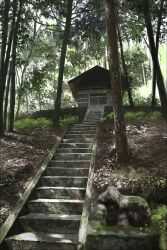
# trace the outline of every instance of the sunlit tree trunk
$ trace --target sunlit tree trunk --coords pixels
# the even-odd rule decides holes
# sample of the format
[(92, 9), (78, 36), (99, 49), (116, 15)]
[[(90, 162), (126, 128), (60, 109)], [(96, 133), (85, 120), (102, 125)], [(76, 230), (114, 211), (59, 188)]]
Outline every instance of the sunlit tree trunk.
[(141, 68), (142, 66), (143, 79), (144, 85), (147, 86), (146, 73), (145, 72), (144, 63), (142, 63)]
[(19, 10), (17, 15), (17, 19), (14, 34), (13, 39), (12, 56), (11, 76), (11, 85), (10, 100), (10, 104), (9, 121), (9, 130), (11, 133), (14, 129), (14, 123), (15, 109), (15, 105), (16, 87), (16, 53), (18, 38), (18, 34), (20, 23), (21, 14), (22, 10), (23, 1), (20, 1), (20, 5)]
[(9, 69), (7, 82), (6, 89), (5, 97), (4, 112), (4, 128), (6, 131), (7, 125), (7, 119), (8, 107), (9, 93), (10, 88), (11, 74), (11, 63), (10, 65), (10, 69)]
[(59, 68), (58, 83), (57, 93), (55, 103), (55, 118), (56, 122), (59, 122), (60, 117), (61, 101), (63, 85), (63, 79), (65, 63), (66, 56), (68, 43), (69, 41), (71, 25), (72, 12), (73, 0), (68, 0), (67, 3), (67, 7), (66, 22), (65, 26), (63, 42), (61, 51)]
[(146, 25), (149, 42), (150, 50), (152, 58), (153, 64), (154, 69), (156, 70), (157, 84), (158, 87), (161, 104), (162, 109), (164, 117), (167, 121), (167, 95), (166, 91), (163, 77), (159, 61), (155, 43), (154, 38), (153, 29), (151, 21), (150, 10), (148, 0), (143, 0), (143, 11)]
[(37, 24), (35, 20), (34, 21), (34, 29), (32, 41), (31, 45), (30, 50), (25, 63), (22, 71), (21, 78), (21, 83), (18, 90), (18, 102), (16, 114), (16, 119), (18, 118), (20, 110), (22, 95), (23, 97), (23, 90), (25, 81), (25, 77), (26, 71), (30, 61), (34, 47), (35, 43), (35, 39), (37, 34)]
[(126, 80), (127, 90), (129, 101), (130, 107), (133, 108), (134, 106), (134, 104), (132, 94), (132, 90), (130, 84), (128, 72), (127, 67), (125, 60), (124, 53), (123, 44), (121, 35), (119, 25), (117, 27), (118, 33), (118, 37), (120, 46), (121, 56), (122, 64), (124, 75)]
[(124, 114), (122, 100), (122, 92), (121, 81), (120, 66), (119, 57), (118, 46), (117, 25), (116, 8), (116, 4), (115, 6), (116, 1), (112, 0), (105, 0), (105, 6), (107, 21), (108, 46), (108, 55), (111, 80), (112, 97), (113, 105), (114, 119), (115, 131), (115, 135), (116, 149), (118, 161), (121, 164), (125, 164), (129, 161), (128, 146), (126, 132), (126, 128), (124, 118)]
[[(159, 46), (160, 34), (160, 30), (162, 22), (162, 16), (165, 0), (161, 0), (161, 4), (159, 14), (158, 22), (157, 27), (156, 42), (156, 49), (157, 55), (158, 57)], [(156, 80), (157, 78), (156, 73), (156, 69), (157, 68), (153, 67), (153, 76), (152, 91), (152, 103), (151, 105), (153, 109), (155, 106), (156, 100), (155, 102), (156, 96)]]
[(4, 131), (3, 110), (3, 104), (4, 98), (5, 86), (6, 82), (4, 80), (4, 74), (5, 58), (6, 48), (8, 32), (9, 13), (10, 4), (10, 0), (5, 0), (4, 3), (4, 7), (2, 15), (2, 23), (1, 48), (1, 54), (0, 59), (1, 57), (0, 64), (0, 137), (4, 135)]

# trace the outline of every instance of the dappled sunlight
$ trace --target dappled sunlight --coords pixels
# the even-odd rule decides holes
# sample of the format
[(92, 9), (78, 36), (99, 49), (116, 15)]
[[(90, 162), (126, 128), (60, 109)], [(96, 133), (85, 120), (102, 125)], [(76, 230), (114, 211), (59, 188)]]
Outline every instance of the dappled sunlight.
[[(127, 123), (127, 134), (130, 150), (131, 155), (131, 159), (128, 166), (122, 168), (118, 167), (114, 160), (115, 154), (111, 149), (113, 148), (112, 141), (113, 140), (112, 133), (112, 126), (108, 122), (101, 124), (101, 130), (99, 136), (99, 141), (97, 153), (96, 167), (97, 169), (94, 175), (94, 184), (100, 191), (107, 187), (109, 184), (117, 186), (119, 189), (129, 193), (142, 195), (147, 198), (154, 193), (155, 190), (162, 190), (165, 184), (167, 164), (167, 158), (166, 149), (167, 143), (163, 136), (164, 130), (163, 124), (155, 122), (137, 121), (132, 122), (134, 123)], [(156, 194), (155, 192), (154, 196), (155, 198)], [(109, 133), (111, 135), (109, 138)]]

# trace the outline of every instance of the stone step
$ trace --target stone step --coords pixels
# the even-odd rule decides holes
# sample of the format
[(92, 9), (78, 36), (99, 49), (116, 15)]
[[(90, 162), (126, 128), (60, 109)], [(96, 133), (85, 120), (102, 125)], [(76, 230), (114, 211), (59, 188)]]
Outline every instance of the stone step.
[(53, 158), (53, 160), (90, 160), (92, 155), (91, 153), (56, 153)]
[(100, 119), (89, 119), (85, 122), (88, 123), (96, 123), (100, 121)]
[(47, 167), (45, 172), (44, 175), (47, 176), (88, 176), (89, 168), (72, 168), (56, 167)]
[(91, 143), (61, 143), (60, 146), (60, 148), (92, 148), (93, 144)]
[(97, 122), (96, 121), (84, 121), (83, 125), (95, 125), (93, 126), (97, 125)]
[(78, 176), (74, 177), (70, 176), (45, 176), (41, 178), (40, 177), (40, 182), (41, 186), (45, 186), (52, 187), (56, 186), (61, 187), (85, 187), (87, 183), (87, 177), (82, 177)]
[(81, 217), (80, 215), (71, 215), (65, 214), (61, 215), (53, 214), (47, 214), (33, 213), (19, 218), (19, 221), (25, 232), (32, 232), (45, 233), (64, 234), (76, 234), (79, 229)]
[(88, 148), (62, 148), (62, 147), (58, 149), (57, 152), (64, 153), (91, 153), (92, 151), (92, 149)]
[(96, 116), (91, 115), (90, 117), (89, 115), (85, 121), (94, 120), (95, 121), (100, 119), (102, 117), (100, 115), (96, 115)]
[(101, 114), (99, 113), (95, 113), (97, 114), (89, 114), (86, 119), (86, 121), (89, 119), (97, 119), (101, 118)]
[(73, 135), (82, 134), (87, 134), (87, 133), (95, 135), (96, 134), (96, 130), (94, 129), (76, 129), (78, 130), (74, 129), (70, 129), (68, 132), (70, 133), (68, 134), (75, 134)]
[(72, 128), (83, 128), (81, 129), (85, 128), (89, 128), (96, 129), (96, 124), (90, 125), (92, 124), (85, 124), (83, 123), (79, 125), (76, 124), (71, 127)]
[(85, 195), (85, 188), (71, 187), (43, 187), (45, 186), (37, 188), (36, 188), (34, 193), (37, 198), (39, 198), (46, 199), (44, 198), (53, 199), (84, 199)]
[(90, 165), (90, 160), (52, 160), (50, 163), (50, 167), (60, 167), (69, 168), (67, 167), (72, 168), (86, 168), (88, 167), (89, 169)]
[(81, 215), (82, 213), (83, 206), (84, 202), (83, 200), (59, 199), (37, 199), (28, 202), (28, 206), (31, 213), (44, 213), (53, 214), (51, 213), (60, 214), (74, 214)]
[(85, 122), (84, 125), (86, 126), (88, 125), (93, 126), (91, 125), (97, 126), (97, 122)]
[(83, 130), (87, 131), (88, 129), (92, 131), (96, 131), (96, 127), (93, 126), (93, 127), (88, 126), (84, 127), (86, 126), (83, 126), (79, 127), (72, 127), (68, 130), (71, 131), (85, 131)]
[(86, 133), (86, 134), (81, 133), (79, 134), (75, 134), (67, 133), (64, 138), (67, 139), (73, 139), (78, 138), (76, 139), (81, 138), (81, 139), (84, 138), (95, 138), (95, 134), (90, 134)]
[(33, 233), (29, 232), (10, 237), (5, 240), (9, 248), (9, 249), (16, 250), (65, 250), (76, 250), (77, 248), (77, 234), (74, 235), (70, 234), (71, 235), (63, 234), (48, 234), (42, 233), (44, 234), (38, 233)]
[(76, 138), (70, 139), (65, 139), (64, 137), (63, 142), (65, 143), (92, 143), (94, 140), (94, 138), (81, 138), (83, 137), (79, 138), (80, 137)]

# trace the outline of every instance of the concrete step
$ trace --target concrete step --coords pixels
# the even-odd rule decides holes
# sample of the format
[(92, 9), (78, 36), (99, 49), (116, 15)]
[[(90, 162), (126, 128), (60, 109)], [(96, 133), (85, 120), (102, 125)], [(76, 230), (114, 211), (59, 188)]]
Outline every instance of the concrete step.
[(63, 234), (48, 234), (42, 233), (44, 234), (38, 233), (34, 233), (28, 232), (30, 233), (25, 233), (17, 235), (10, 237), (5, 240), (9, 248), (9, 249), (16, 250), (65, 250), (76, 250), (77, 248), (77, 235), (75, 235), (69, 234), (71, 235)]
[(71, 131), (87, 131), (88, 129), (95, 132), (96, 131), (96, 127), (91, 127), (93, 128), (89, 127), (86, 127), (82, 126), (80, 127), (72, 127), (68, 130)]
[(92, 143), (94, 140), (94, 138), (85, 138), (81, 137), (81, 139), (79, 136), (78, 138), (68, 139), (64, 138), (63, 141), (65, 143)]
[(85, 128), (86, 129), (87, 128), (96, 129), (96, 124), (90, 125), (92, 124), (86, 124), (84, 123), (80, 125), (74, 125), (70, 128), (79, 128), (77, 129), (83, 128), (81, 129)]
[(81, 133), (79, 134), (75, 134), (67, 133), (64, 138), (67, 139), (73, 139), (78, 138), (76, 139), (81, 138), (95, 138), (95, 133), (93, 134), (86, 133), (86, 134)]
[(56, 153), (53, 158), (53, 160), (90, 160), (92, 156), (92, 154), (90, 153)]
[(79, 215), (70, 215), (66, 214), (62, 215), (52, 214), (47, 214), (33, 213), (19, 218), (19, 221), (25, 232), (32, 232), (45, 233), (64, 234), (76, 234), (79, 229), (81, 216)]
[(97, 126), (97, 122), (85, 122), (84, 125), (86, 126), (90, 125), (89, 126), (95, 125), (93, 126)]
[(88, 123), (96, 123), (100, 121), (100, 119), (89, 119), (85, 122)]
[(94, 130), (90, 129), (82, 129), (84, 130), (80, 129), (76, 130), (77, 129), (73, 130), (69, 130), (68, 133), (72, 135), (78, 135), (82, 134), (80, 135), (85, 134), (90, 134), (95, 136), (96, 134), (96, 130), (92, 129)]
[(56, 151), (62, 153), (91, 153), (92, 151), (92, 149), (88, 148), (60, 148)]
[(98, 120), (102, 117), (99, 115), (90, 115), (90, 117), (89, 115), (85, 121), (87, 121), (91, 119), (92, 120)]
[(92, 127), (80, 127), (74, 128), (76, 127), (72, 127), (68, 130), (70, 131), (74, 131), (72, 132), (77, 131), (75, 132), (80, 131), (87, 131), (90, 130), (88, 131), (96, 132), (96, 127), (90, 128)]
[(43, 199), (77, 199), (81, 200), (84, 199), (85, 195), (85, 188), (71, 187), (47, 187), (43, 186), (35, 189), (35, 193), (34, 193), (37, 198), (40, 199), (42, 198)]
[(96, 121), (92, 120), (94, 121), (89, 121), (87, 120), (83, 122), (83, 125), (93, 125), (91, 126), (95, 125), (94, 126), (96, 125)]
[(47, 167), (44, 175), (47, 176), (88, 176), (89, 170), (89, 168), (71, 168), (55, 167)]
[(28, 206), (31, 213), (43, 213), (54, 214), (52, 213), (59, 214), (74, 214), (81, 215), (82, 213), (83, 206), (84, 202), (83, 200), (59, 199), (37, 199), (28, 202)]
[(90, 165), (90, 160), (52, 160), (50, 163), (50, 167), (60, 167), (69, 168), (67, 167), (72, 168), (86, 168), (88, 167), (89, 169)]
[(45, 186), (52, 187), (56, 186), (59, 187), (85, 187), (87, 183), (87, 177), (83, 177), (77, 176), (76, 177), (70, 176), (45, 176), (41, 178), (40, 181), (41, 186)]
[(60, 148), (92, 148), (93, 144), (91, 143), (61, 143), (60, 146)]

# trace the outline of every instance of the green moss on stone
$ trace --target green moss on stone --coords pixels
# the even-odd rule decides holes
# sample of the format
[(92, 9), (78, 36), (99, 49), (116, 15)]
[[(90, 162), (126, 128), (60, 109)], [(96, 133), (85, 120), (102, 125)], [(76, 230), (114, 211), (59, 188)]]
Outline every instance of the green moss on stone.
[(151, 215), (151, 212), (149, 207), (148, 204), (144, 198), (137, 196), (124, 196), (124, 197), (121, 202), (120, 204), (120, 208), (122, 209), (130, 207), (133, 205), (139, 205), (137, 206), (142, 207), (147, 210), (148, 215)]

